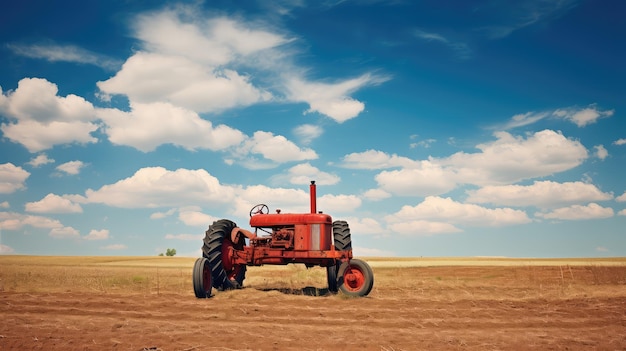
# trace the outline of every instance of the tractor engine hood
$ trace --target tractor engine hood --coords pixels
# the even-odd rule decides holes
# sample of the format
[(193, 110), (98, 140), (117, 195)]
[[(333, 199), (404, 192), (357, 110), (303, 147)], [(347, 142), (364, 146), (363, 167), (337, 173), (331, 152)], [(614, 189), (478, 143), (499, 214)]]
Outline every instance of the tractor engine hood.
[(259, 214), (255, 215), (250, 218), (250, 227), (263, 227), (265, 228), (283, 226), (290, 226), (304, 224), (332, 224), (332, 219), (330, 215), (318, 213), (295, 214), (287, 213), (275, 214)]

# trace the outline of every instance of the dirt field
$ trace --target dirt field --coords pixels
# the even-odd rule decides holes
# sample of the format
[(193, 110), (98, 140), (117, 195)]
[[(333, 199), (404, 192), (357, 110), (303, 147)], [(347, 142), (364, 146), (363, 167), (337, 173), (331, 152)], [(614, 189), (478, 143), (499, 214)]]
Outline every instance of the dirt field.
[(305, 270), (302, 266), (249, 267), (244, 290), (214, 293), (214, 298), (198, 300), (194, 297), (191, 282), (192, 258), (69, 258), (2, 256), (0, 260), (0, 350), (365, 350), (626, 350), (626, 261), (619, 259), (602, 261), (470, 260), (397, 260), (369, 259), (375, 274), (374, 290), (366, 299), (325, 294), (325, 272), (321, 269)]

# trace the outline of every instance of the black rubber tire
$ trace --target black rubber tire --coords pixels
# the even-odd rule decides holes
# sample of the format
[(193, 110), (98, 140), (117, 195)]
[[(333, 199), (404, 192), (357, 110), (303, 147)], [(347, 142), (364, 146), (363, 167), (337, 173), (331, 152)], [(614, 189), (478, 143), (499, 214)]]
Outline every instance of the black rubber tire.
[[(208, 260), (211, 267), (213, 282), (213, 286), (219, 290), (226, 290), (242, 288), (247, 266), (243, 265), (239, 266), (239, 271), (232, 281), (228, 278), (230, 272), (226, 272), (224, 268), (222, 254), (222, 247), (227, 239), (230, 244), (230, 235), (232, 231), (236, 226), (235, 222), (225, 219), (220, 219), (209, 226), (204, 239), (202, 248), (203, 256)], [(242, 236), (239, 242), (232, 245), (241, 250), (245, 244), (245, 240)]]
[(338, 265), (335, 265), (326, 267), (327, 273), (328, 290), (329, 292), (334, 294), (338, 292), (338, 284), (337, 275)]
[(193, 284), (195, 296), (198, 298), (207, 298), (211, 297), (212, 283), (212, 277), (211, 268), (208, 260), (204, 257), (200, 257), (195, 261), (193, 271)]
[[(333, 221), (333, 237), (335, 249), (340, 251), (351, 250), (351, 235), (349, 226), (346, 221)], [(341, 265), (337, 264), (332, 266), (327, 267), (327, 276), (328, 286), (329, 292), (334, 293), (338, 293), (338, 285), (337, 274)]]
[[(338, 272), (338, 280), (339, 290), (344, 294), (348, 296), (360, 297), (368, 295), (372, 290), (374, 282), (374, 277), (372, 269), (366, 262), (359, 259), (354, 259), (342, 263)], [(351, 285), (351, 283), (347, 281), (346, 272), (350, 269), (354, 273), (359, 275), (358, 284)]]
[(336, 250), (344, 251), (345, 250), (352, 250), (351, 241), (351, 235), (349, 226), (346, 221), (333, 221), (333, 234), (334, 242)]

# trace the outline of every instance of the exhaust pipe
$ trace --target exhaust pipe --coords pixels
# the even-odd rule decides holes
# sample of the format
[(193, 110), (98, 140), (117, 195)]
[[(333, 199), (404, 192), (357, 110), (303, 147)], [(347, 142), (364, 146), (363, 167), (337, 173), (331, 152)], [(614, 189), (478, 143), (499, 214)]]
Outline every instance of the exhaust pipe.
[(317, 213), (316, 200), (316, 188), (315, 181), (311, 181), (310, 188), (310, 212), (313, 213)]

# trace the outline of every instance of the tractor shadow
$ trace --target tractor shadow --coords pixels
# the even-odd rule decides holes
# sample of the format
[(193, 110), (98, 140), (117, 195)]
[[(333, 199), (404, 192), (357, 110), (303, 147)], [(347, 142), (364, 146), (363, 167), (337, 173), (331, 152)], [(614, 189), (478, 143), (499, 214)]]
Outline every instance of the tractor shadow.
[(313, 296), (320, 297), (329, 296), (333, 295), (328, 288), (305, 287), (303, 288), (256, 288), (257, 290), (265, 292), (276, 291), (288, 295), (294, 295)]

